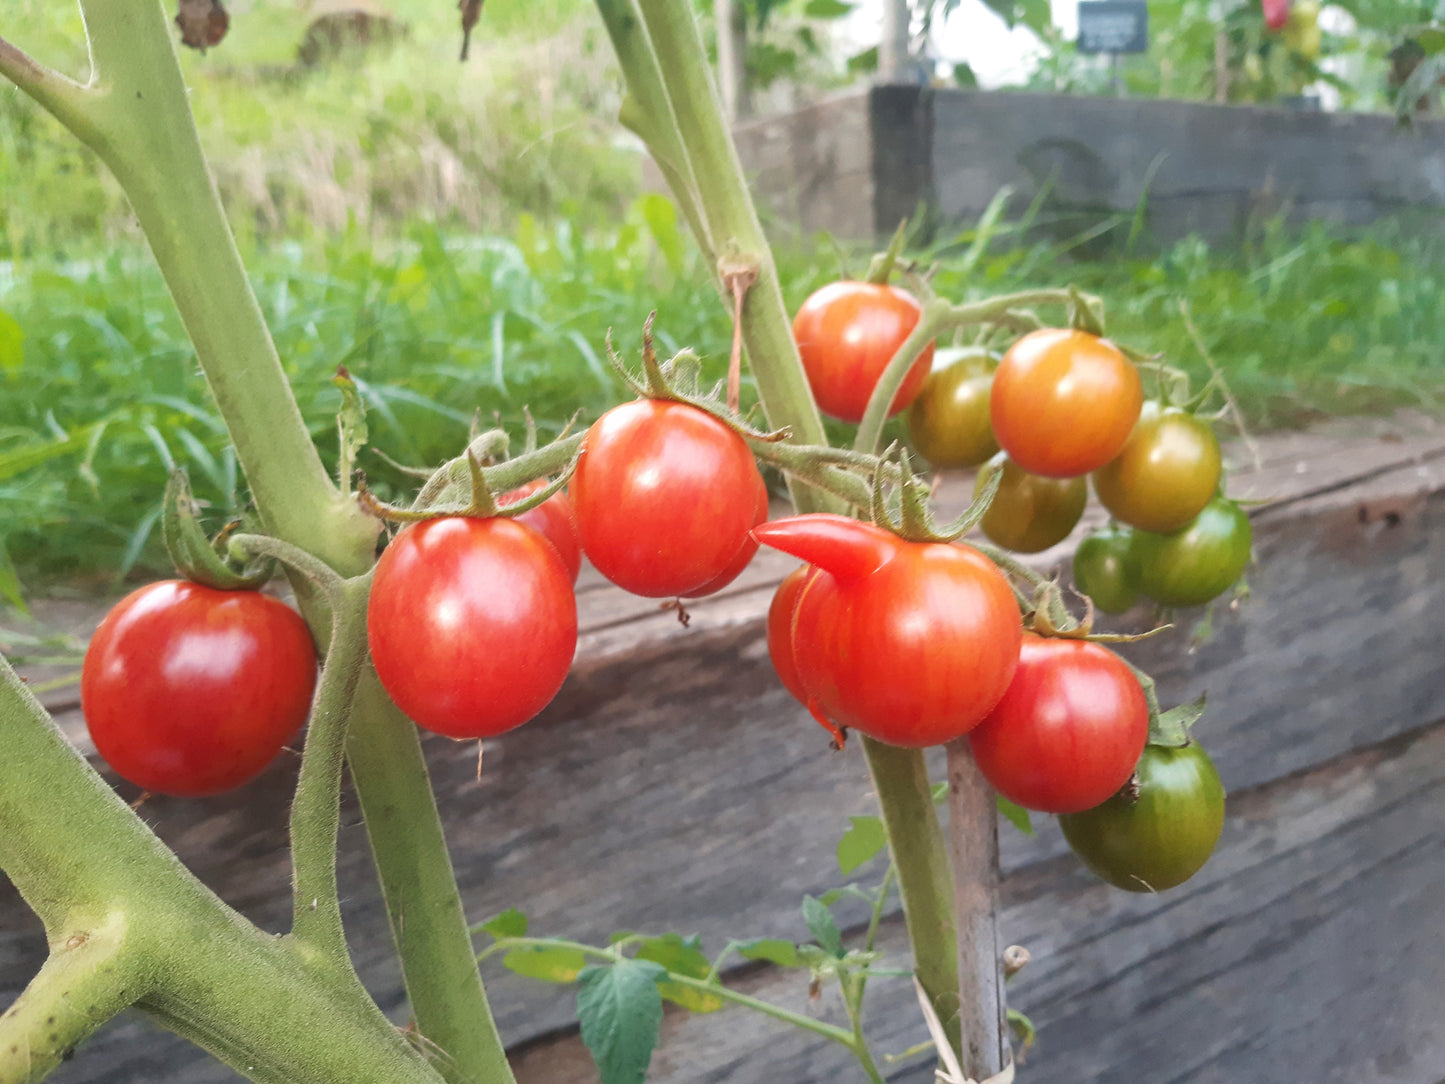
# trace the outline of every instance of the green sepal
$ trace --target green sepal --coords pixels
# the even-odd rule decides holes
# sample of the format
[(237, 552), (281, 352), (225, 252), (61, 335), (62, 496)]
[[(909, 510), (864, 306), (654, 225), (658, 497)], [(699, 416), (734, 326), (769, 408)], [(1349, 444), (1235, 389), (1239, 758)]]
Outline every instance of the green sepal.
[[(274, 574), (275, 562), (269, 558), (253, 559), (240, 568), (233, 567), (218, 551), (203, 529), (185, 470), (177, 469), (170, 476), (165, 495), (161, 520), (163, 539), (170, 557), (179, 575), (190, 581), (220, 590), (256, 590), (269, 581)], [(218, 539), (223, 541), (229, 530), (222, 532)]]
[(1100, 337), (1104, 336), (1104, 305), (1102, 299), (1079, 291), (1076, 286), (1070, 285), (1068, 289), (1069, 300), (1067, 305), (1068, 321), (1070, 328)]

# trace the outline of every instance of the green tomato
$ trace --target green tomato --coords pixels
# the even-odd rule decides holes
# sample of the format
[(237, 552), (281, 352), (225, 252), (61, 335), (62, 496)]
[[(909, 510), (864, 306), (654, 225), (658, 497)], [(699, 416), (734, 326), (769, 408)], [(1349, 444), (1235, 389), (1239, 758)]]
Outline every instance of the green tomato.
[(1223, 463), (1219, 443), (1208, 422), (1184, 411), (1151, 401), (1145, 404), (1139, 420), (1120, 454), (1093, 474), (1094, 488), (1101, 502), (1117, 519), (1142, 530), (1165, 533), (1181, 530), (1194, 519), (1217, 492)]
[(1073, 559), (1074, 586), (1082, 593), (1090, 597), (1098, 610), (1109, 613), (1123, 613), (1139, 600), (1139, 563), (1134, 549), (1135, 533), (1127, 526), (1102, 528), (1092, 533), (1079, 544)]
[(1181, 748), (1147, 745), (1136, 769), (1137, 797), (1133, 783), (1093, 810), (1059, 816), (1062, 831), (1071, 848), (1097, 876), (1117, 887), (1134, 892), (1160, 892), (1184, 883), (1206, 863), (1222, 832), (1226, 794), (1215, 768), (1203, 748), (1193, 741)]
[(1249, 562), (1252, 534), (1249, 518), (1237, 504), (1223, 497), (1216, 497), (1183, 529), (1172, 534), (1160, 534), (1144, 531), (1136, 532), (1135, 550), (1139, 563), (1139, 587), (1144, 594), (1164, 606), (1183, 607), (1201, 605), (1219, 596), (1236, 582)]
[(973, 466), (983, 463), (997, 453), (998, 445), (993, 436), (990, 414), (993, 360), (987, 353), (975, 349), (961, 354), (945, 367), (935, 366), (909, 410), (908, 425), (913, 447), (937, 469)]
[[(1064, 540), (1079, 521), (1087, 501), (1087, 487), (1083, 476), (1068, 478), (1048, 478), (1028, 473), (1005, 456), (1002, 467), (1002, 477), (996, 494), (980, 522), (980, 527), (988, 538), (1003, 548), (1022, 553), (1040, 552)], [(987, 472), (980, 472), (975, 488), (975, 495), (981, 492)]]

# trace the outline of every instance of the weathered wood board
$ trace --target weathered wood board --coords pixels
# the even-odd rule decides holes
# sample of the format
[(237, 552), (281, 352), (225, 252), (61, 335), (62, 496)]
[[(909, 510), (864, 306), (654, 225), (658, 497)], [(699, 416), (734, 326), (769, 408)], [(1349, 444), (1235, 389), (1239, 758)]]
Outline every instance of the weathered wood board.
[[(1006, 939), (1025, 943), (1036, 955), (1014, 998), (1047, 1028), (1026, 1080), (1107, 1079), (1218, 1081), (1374, 1080), (1431, 1084), (1445, 1076), (1445, 1041), (1432, 1023), (1445, 996), (1445, 976), (1426, 950), (1445, 922), (1417, 893), (1445, 879), (1439, 778), (1410, 775), (1427, 756), (1400, 744), (1423, 723), (1445, 716), (1445, 673), (1437, 666), (1439, 627), (1429, 615), (1445, 611), (1445, 438), (1424, 418), (1401, 418), (1330, 438), (1275, 437), (1261, 444), (1262, 469), (1237, 471), (1230, 489), (1273, 499), (1255, 512), (1258, 566), (1251, 574), (1253, 599), (1216, 617), (1213, 637), (1186, 656), (1179, 631), (1131, 648), (1175, 701), (1209, 688), (1212, 706), (1200, 732), (1235, 797), (1225, 847), (1199, 886), (1143, 902), (1097, 886), (1063, 851), (1052, 824), (1031, 841), (1005, 828)], [(792, 564), (765, 555), (727, 598), (694, 606), (692, 626), (593, 582), (580, 595), (587, 631), (573, 676), (544, 718), (489, 746), (479, 783), (474, 748), (429, 740), (427, 750), (469, 910), (476, 918), (518, 904), (540, 932), (597, 940), (618, 928), (699, 932), (714, 947), (730, 936), (805, 936), (798, 902), (839, 882), (831, 852), (849, 814), (871, 810), (860, 751), (828, 754), (825, 737), (775, 683), (760, 635), (771, 586)], [(152, 798), (143, 814), (222, 897), (272, 929), (285, 928), (289, 871), (283, 831), (294, 761), (239, 794), (194, 804)], [(657, 1056), (658, 1081), (808, 1082), (853, 1079), (830, 1052), (789, 1038), (764, 1048), (756, 1020), (731, 1012), (695, 1020), (669, 1017), (670, 1044)], [(567, 1035), (571, 994), (488, 968), (489, 992), (527, 1081), (594, 1080)], [(196, 1051), (139, 1023), (117, 1023), (54, 1077), (63, 1084), (234, 1080)], [(389, 1010), (404, 1013), (398, 976), (354, 807), (347, 804), (340, 865), (349, 932), (363, 976)], [(9, 890), (0, 899), (0, 1002), (19, 989), (44, 952), (38, 925)], [(872, 1012), (882, 1047), (901, 1050), (922, 1038), (911, 991), (878, 982)], [(803, 997), (797, 977), (762, 971), (742, 981)], [(1407, 825), (1421, 842), (1391, 867), (1387, 836)], [(1393, 794), (1362, 765), (1394, 762), (1403, 790)], [(1301, 1073), (1245, 1072), (1246, 1055)], [(1146, 1017), (1165, 1026), (1171, 1042), (1133, 1030)], [(1340, 825), (1338, 846), (1315, 840), (1332, 822)], [(1315, 811), (1337, 778), (1353, 782)], [(1276, 1060), (1266, 1025), (1290, 1053)], [(1383, 976), (1402, 975), (1398, 1003)], [(1439, 739), (1417, 741), (1440, 762)]]

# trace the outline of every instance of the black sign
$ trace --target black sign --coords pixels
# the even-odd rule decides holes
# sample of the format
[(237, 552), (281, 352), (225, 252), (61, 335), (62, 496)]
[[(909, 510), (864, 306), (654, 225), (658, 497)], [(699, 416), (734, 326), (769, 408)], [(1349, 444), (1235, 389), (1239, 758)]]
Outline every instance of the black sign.
[(1078, 28), (1077, 51), (1086, 54), (1111, 53), (1141, 53), (1148, 50), (1148, 24), (1146, 0), (1081, 0), (1078, 4)]

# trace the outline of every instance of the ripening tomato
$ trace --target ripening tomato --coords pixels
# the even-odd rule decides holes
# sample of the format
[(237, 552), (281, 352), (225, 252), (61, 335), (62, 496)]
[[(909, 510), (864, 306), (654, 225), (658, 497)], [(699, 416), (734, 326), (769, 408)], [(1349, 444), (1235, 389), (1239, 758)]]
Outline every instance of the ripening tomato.
[[(683, 598), (699, 598), (714, 594), (731, 584), (750, 563), (758, 548), (758, 541), (748, 534), (738, 552), (724, 570), (705, 584), (682, 595)], [(756, 508), (753, 526), (759, 525), (767, 521), (769, 510), (769, 495), (766, 484), (759, 473), (757, 487)]]
[(1225, 810), (1225, 792), (1215, 768), (1203, 748), (1193, 741), (1181, 748), (1147, 745), (1136, 769), (1137, 783), (1091, 810), (1059, 817), (1062, 831), (1071, 848), (1095, 874), (1114, 886), (1136, 892), (1161, 892), (1187, 881), (1207, 862), (1221, 834)]
[[(538, 506), (513, 517), (518, 522), (526, 524), (541, 533), (556, 549), (575, 585), (580, 572), (581, 554), (575, 512), (565, 491), (559, 491)], [(504, 495), (500, 503), (504, 505), (517, 503), (549, 484), (544, 480), (538, 479)]]
[(1290, 0), (1261, 0), (1265, 24), (1270, 31), (1278, 31), (1284, 28), (1288, 21), (1291, 5)]
[(1139, 599), (1139, 562), (1134, 547), (1135, 533), (1129, 527), (1107, 527), (1094, 531), (1079, 543), (1073, 558), (1073, 576), (1076, 589), (1091, 599), (1098, 610), (1109, 613), (1121, 613), (1132, 607)]
[[(818, 289), (801, 305), (792, 328), (818, 408), (824, 413), (854, 424), (862, 419), (871, 394), (891, 358), (915, 328), (921, 316), (921, 306), (908, 292), (891, 286), (857, 281), (838, 281)], [(889, 417), (911, 404), (929, 373), (934, 347), (930, 342), (918, 356), (890, 405)]]
[[(1087, 485), (1083, 478), (1049, 478), (1027, 473), (1005, 456), (999, 486), (979, 525), (985, 535), (999, 546), (1020, 553), (1040, 552), (1064, 540), (1077, 524), (1087, 503)], [(975, 487), (975, 497), (983, 490), (986, 472), (980, 472)]]
[(1237, 503), (1218, 496), (1208, 504), (1193, 521), (1180, 531), (1170, 534), (1136, 531), (1134, 548), (1139, 562), (1139, 586), (1145, 595), (1164, 606), (1183, 607), (1201, 605), (1221, 595), (1237, 581), (1249, 562), (1252, 540), (1252, 530), (1248, 517)]
[(1208, 422), (1182, 410), (1151, 401), (1142, 408), (1139, 420), (1119, 455), (1093, 473), (1094, 488), (1102, 504), (1119, 520), (1141, 530), (1164, 533), (1180, 530), (1197, 516), (1218, 490), (1222, 464), (1219, 442)]
[(304, 620), (279, 600), (255, 591), (223, 591), (184, 581), (161, 581), (130, 593), (109, 612), (91, 639), (82, 666), (81, 699), (86, 722), (98, 752), (119, 775), (149, 791), (184, 797), (204, 796), (232, 789), (257, 776), (306, 721), (316, 678), (316, 651)]
[(1040, 329), (1023, 336), (1007, 351), (995, 372), (990, 401), (993, 430), (1000, 446), (1027, 472), (1050, 477), (1071, 477), (1088, 473), (1112, 460), (1124, 446), (1138, 418), (1143, 400), (1141, 380), (1132, 362), (1110, 341), (1079, 330)]
[(367, 614), (368, 639), (377, 676), (398, 707), (421, 727), (452, 738), (471, 739), (499, 735), (533, 718), (551, 701), (566, 677), (577, 643), (577, 611), (570, 576), (557, 550), (535, 529), (507, 518), (446, 517), (410, 524), (386, 547), (375, 569)]
[(809, 697), (798, 673), (793, 654), (793, 624), (798, 604), (809, 582), (819, 572), (814, 566), (806, 565), (793, 571), (779, 584), (769, 608), (766, 630), (766, 639), (772, 663), (784, 687), (800, 702), (806, 705)]
[(721, 420), (693, 406), (672, 401), (640, 399), (610, 409), (588, 430), (570, 487), (584, 553), (608, 580), (643, 597), (685, 596), (717, 580), (739, 555), (757, 518), (760, 475), (750, 450), (740, 435)]
[(985, 720), (970, 735), (970, 742), (981, 773), (1000, 794), (1024, 808), (1051, 813), (1077, 812), (1094, 807), (1112, 796), (1128, 781), (1148, 739), (1148, 707), (1142, 688), (1128, 666), (1116, 655), (1097, 644), (1081, 640), (1048, 639), (1028, 634), (1023, 637), (1017, 669), (1005, 694)]
[(1002, 696), (1017, 662), (1022, 620), (1011, 587), (995, 565), (969, 546), (907, 542), (878, 527), (837, 515), (804, 515), (766, 523), (753, 531), (761, 542), (805, 560), (820, 570), (804, 583), (792, 620), (792, 662), (811, 709), (840, 726), (853, 728), (891, 745), (922, 747), (948, 742), (972, 729)]
[(989, 402), (993, 376), (993, 358), (985, 351), (971, 351), (943, 368), (936, 368), (930, 373), (909, 410), (908, 427), (914, 449), (936, 468), (954, 468), (980, 465), (998, 452), (998, 446), (992, 431)]

